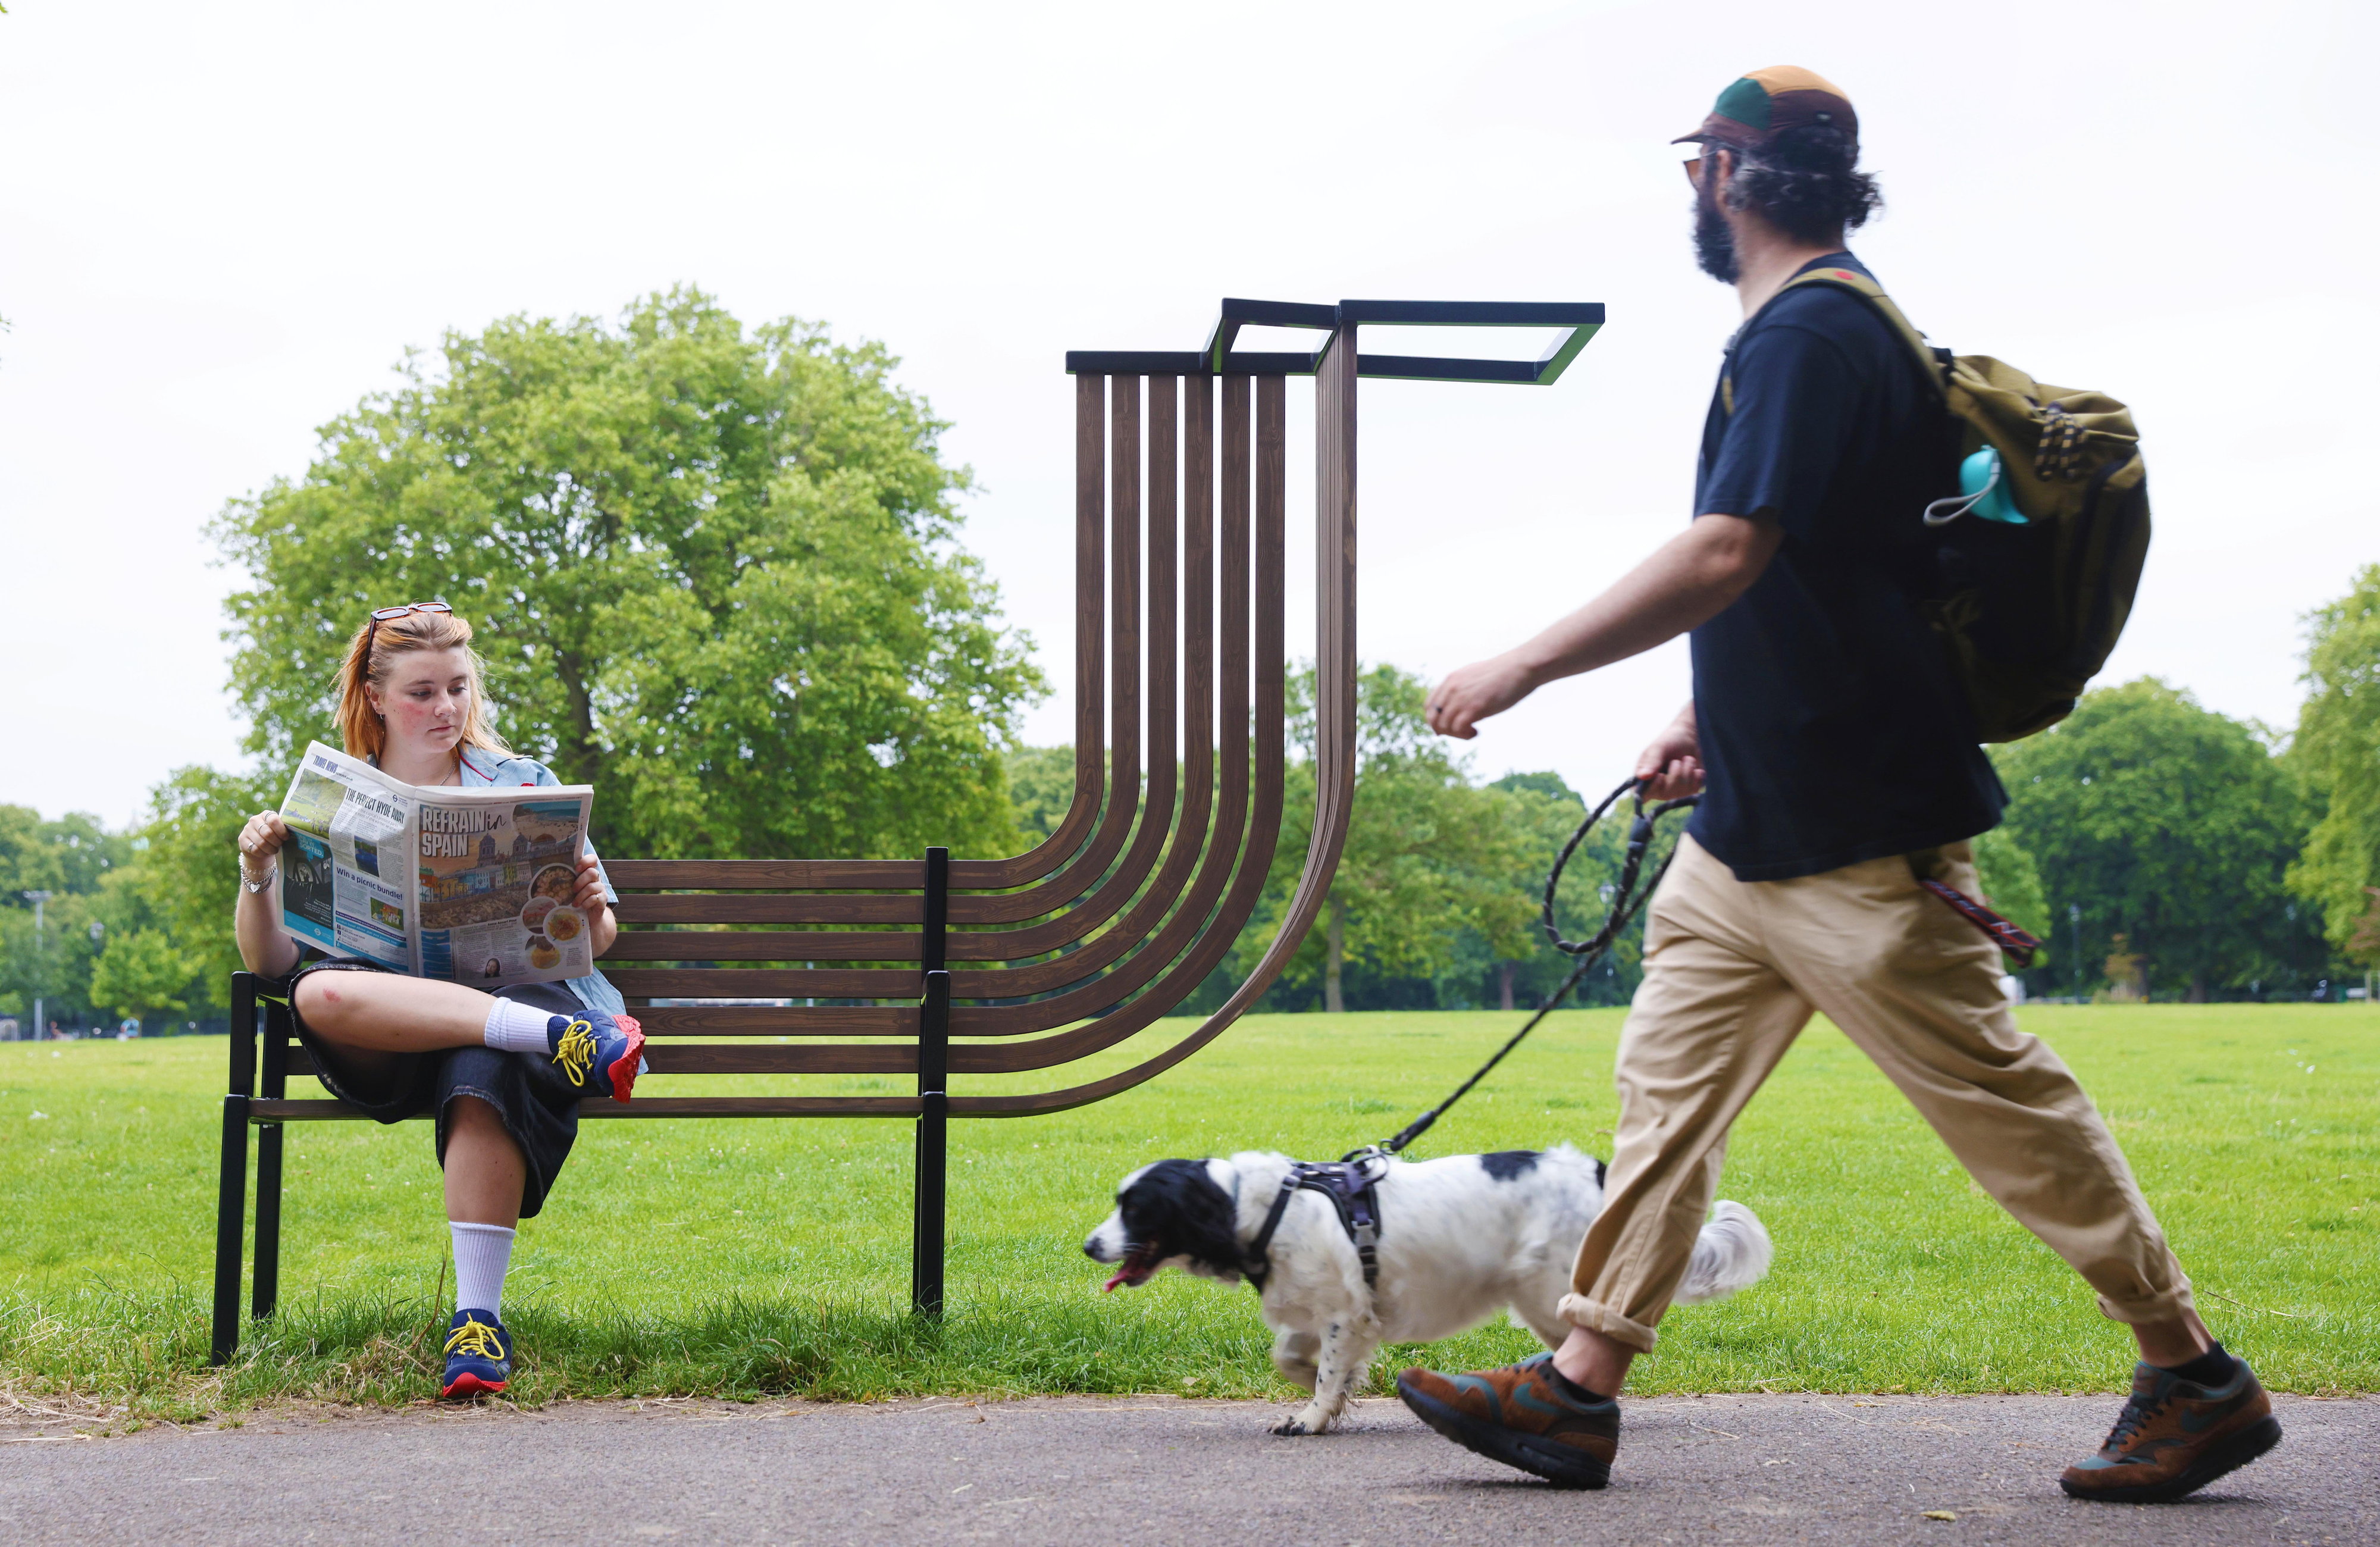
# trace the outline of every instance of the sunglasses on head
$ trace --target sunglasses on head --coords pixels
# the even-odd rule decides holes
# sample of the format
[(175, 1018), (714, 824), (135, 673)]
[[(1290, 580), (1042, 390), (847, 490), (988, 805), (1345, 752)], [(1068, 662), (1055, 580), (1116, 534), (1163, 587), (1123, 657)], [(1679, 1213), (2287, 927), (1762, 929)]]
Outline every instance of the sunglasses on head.
[(364, 660), (369, 664), (370, 649), (380, 622), (393, 621), (414, 613), (439, 615), (452, 615), (453, 608), (444, 603), (432, 601), (375, 610), (370, 615), (370, 620), (364, 652)]

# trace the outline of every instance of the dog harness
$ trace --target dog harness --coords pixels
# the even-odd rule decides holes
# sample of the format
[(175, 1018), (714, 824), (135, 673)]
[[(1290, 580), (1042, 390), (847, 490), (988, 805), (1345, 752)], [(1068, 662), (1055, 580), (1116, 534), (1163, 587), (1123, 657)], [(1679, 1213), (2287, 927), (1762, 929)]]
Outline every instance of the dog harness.
[(1377, 1196), (1377, 1182), (1385, 1170), (1385, 1157), (1370, 1156), (1357, 1162), (1320, 1163), (1293, 1162), (1252, 1245), (1243, 1273), (1261, 1296), (1270, 1273), (1269, 1248), (1293, 1196), (1301, 1189), (1322, 1193), (1331, 1203), (1359, 1257), (1367, 1290), (1377, 1287), (1380, 1217)]

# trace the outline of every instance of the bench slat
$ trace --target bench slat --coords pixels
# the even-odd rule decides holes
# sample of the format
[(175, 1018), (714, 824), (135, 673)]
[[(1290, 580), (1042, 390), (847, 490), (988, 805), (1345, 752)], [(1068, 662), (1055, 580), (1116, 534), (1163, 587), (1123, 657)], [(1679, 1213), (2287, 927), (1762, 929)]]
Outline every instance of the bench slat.
[(805, 998), (811, 997), (917, 998), (921, 975), (916, 968), (832, 969), (692, 968), (611, 968), (604, 974), (624, 995), (639, 997)]
[(889, 860), (811, 859), (606, 859), (604, 868), (615, 887), (642, 889), (732, 890), (817, 890), (821, 889), (902, 890), (924, 887), (923, 859)]
[[(794, 1007), (735, 1005), (642, 1006), (632, 1012), (650, 1038), (693, 1037), (791, 1036), (813, 1037), (856, 1036), (916, 1037), (919, 1014), (914, 1005)], [(293, 1076), (314, 1074), (314, 1065), (302, 1044), (291, 1041), (285, 1054), (287, 1072)]]
[(771, 961), (914, 961), (919, 958), (920, 935), (905, 932), (743, 931), (714, 929), (695, 931), (627, 930), (620, 932), (606, 956), (606, 961), (752, 960)]
[[(684, 1098), (640, 1099), (625, 1104), (600, 1097), (581, 1103), (581, 1118), (807, 1117), (912, 1117), (919, 1115), (923, 1105), (917, 1097), (848, 1097)], [(258, 1100), (249, 1102), (250, 1124), (273, 1122), (369, 1120), (364, 1113), (346, 1102), (329, 1100)]]
[[(645, 1056), (653, 1074), (757, 1074), (824, 1073), (845, 1074), (912, 1074), (917, 1069), (917, 1052), (914, 1043), (840, 1044), (824, 1046), (692, 1043), (655, 1041), (648, 1042)], [(286, 1053), (286, 1074), (292, 1078), (316, 1077), (317, 1070), (303, 1047), (293, 1047)]]
[(648, 1044), (646, 1055), (653, 1074), (792, 1074), (800, 1073), (915, 1075), (918, 1062), (915, 1044), (752, 1045), (666, 1042)]
[(918, 895), (736, 894), (623, 894), (614, 910), (624, 923), (747, 923), (923, 924), (923, 898)]
[(918, 1008), (912, 1004), (851, 1006), (806, 1006), (687, 1005), (638, 1007), (632, 1013), (650, 1036), (803, 1036), (872, 1035), (915, 1037), (918, 1031)]

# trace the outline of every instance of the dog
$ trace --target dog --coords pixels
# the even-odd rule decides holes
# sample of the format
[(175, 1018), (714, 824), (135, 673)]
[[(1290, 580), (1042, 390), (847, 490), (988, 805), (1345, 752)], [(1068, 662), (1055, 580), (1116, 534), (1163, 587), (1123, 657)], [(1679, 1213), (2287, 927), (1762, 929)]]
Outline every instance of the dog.
[[(1367, 1285), (1359, 1252), (1331, 1200), (1304, 1188), (1291, 1195), (1260, 1262), (1251, 1249), (1294, 1161), (1276, 1151), (1242, 1151), (1222, 1159), (1163, 1159), (1135, 1169), (1119, 1185), (1114, 1212), (1087, 1237), (1083, 1249), (1093, 1261), (1115, 1267), (1104, 1288), (1136, 1287), (1169, 1267), (1226, 1285), (1260, 1278), (1259, 1312), (1275, 1335), (1272, 1361), (1284, 1378), (1313, 1395), (1310, 1403), (1270, 1429), (1278, 1435), (1322, 1434), (1341, 1416), (1381, 1344), (1433, 1342), (1469, 1330), (1502, 1309), (1551, 1349), (1572, 1330), (1558, 1314), (1578, 1246), (1603, 1204), (1603, 1163), (1565, 1144), (1545, 1151), (1512, 1151), (1412, 1163), (1389, 1158), (1378, 1175), (1378, 1284)], [(1774, 1248), (1761, 1221), (1743, 1204), (1721, 1200), (1700, 1231), (1675, 1303), (1717, 1301), (1756, 1282), (1767, 1272)]]

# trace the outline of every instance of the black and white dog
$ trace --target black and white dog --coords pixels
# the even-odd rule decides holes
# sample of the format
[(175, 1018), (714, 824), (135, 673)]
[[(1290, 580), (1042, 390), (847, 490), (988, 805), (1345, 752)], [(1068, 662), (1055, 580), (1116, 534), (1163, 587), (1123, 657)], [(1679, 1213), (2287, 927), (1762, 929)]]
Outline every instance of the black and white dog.
[[(1285, 1435), (1321, 1433), (1341, 1415), (1381, 1343), (1432, 1342), (1475, 1327), (1501, 1309), (1552, 1348), (1571, 1331), (1556, 1310), (1570, 1284), (1573, 1255), (1603, 1202), (1602, 1163), (1564, 1144), (1546, 1151), (1516, 1151), (1412, 1163), (1388, 1159), (1376, 1182), (1378, 1219), (1377, 1285), (1367, 1285), (1358, 1251), (1330, 1199), (1308, 1189), (1292, 1194), (1260, 1262), (1251, 1249), (1294, 1162), (1279, 1152), (1243, 1151), (1223, 1159), (1159, 1161), (1132, 1172), (1119, 1187), (1116, 1210), (1085, 1242), (1095, 1261), (1118, 1265), (1106, 1288), (1138, 1286), (1168, 1266), (1226, 1284), (1261, 1277), (1260, 1313), (1276, 1336), (1271, 1357), (1284, 1378), (1314, 1394), (1310, 1403), (1271, 1431)], [(1759, 1219), (1739, 1202), (1720, 1201), (1699, 1234), (1677, 1303), (1719, 1299), (1760, 1280), (1774, 1250)]]

